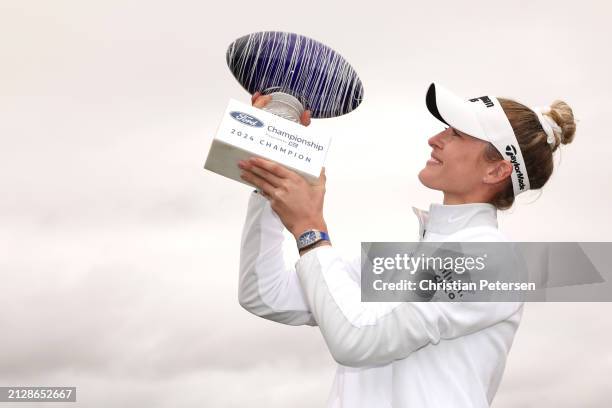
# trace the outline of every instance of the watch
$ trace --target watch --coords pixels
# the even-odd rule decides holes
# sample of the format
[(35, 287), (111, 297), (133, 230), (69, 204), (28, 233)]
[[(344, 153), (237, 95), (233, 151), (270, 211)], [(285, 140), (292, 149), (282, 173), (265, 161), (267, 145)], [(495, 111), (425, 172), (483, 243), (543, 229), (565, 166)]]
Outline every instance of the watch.
[(300, 251), (313, 245), (323, 240), (330, 241), (329, 235), (325, 232), (319, 230), (311, 229), (302, 233), (297, 240), (298, 251)]

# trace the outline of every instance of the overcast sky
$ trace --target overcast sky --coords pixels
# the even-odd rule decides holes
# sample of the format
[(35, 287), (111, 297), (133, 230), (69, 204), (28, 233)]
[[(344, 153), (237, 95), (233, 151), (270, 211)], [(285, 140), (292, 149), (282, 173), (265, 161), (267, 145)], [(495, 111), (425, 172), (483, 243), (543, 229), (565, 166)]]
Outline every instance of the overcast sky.
[[(434, 80), (465, 96), (488, 94), (514, 98), (529, 105), (545, 105), (560, 97), (572, 105), (579, 121), (575, 143), (562, 147), (554, 175), (542, 192), (522, 194), (513, 210), (499, 215), (501, 229), (515, 240), (552, 241), (609, 241), (612, 216), (608, 206), (612, 200), (609, 128), (612, 60), (609, 50), (611, 8), (607, 2), (545, 1), (475, 2), (352, 2), (152, 1), (2, 0), (0, 10), (0, 385), (41, 385), (78, 386), (78, 402), (71, 407), (316, 407), (325, 404), (335, 369), (317, 328), (286, 327), (250, 316), (237, 303), (239, 240), (250, 188), (203, 170), (203, 163), (228, 99), (250, 100), (225, 65), (225, 51), (231, 40), (254, 31), (275, 30), (298, 32), (324, 42), (342, 53), (358, 72), (365, 87), (365, 101), (355, 112), (340, 118), (313, 121), (312, 132), (329, 132), (334, 139), (327, 160), (326, 219), (336, 246), (349, 253), (363, 241), (403, 241), (416, 239), (418, 224), (410, 209), (441, 201), (441, 193), (421, 187), (416, 176), (430, 154), (426, 139), (442, 128), (424, 109), (425, 87)], [(611, 303), (556, 304), (527, 304), (494, 407), (609, 407), (612, 397), (608, 381), (612, 372)]]

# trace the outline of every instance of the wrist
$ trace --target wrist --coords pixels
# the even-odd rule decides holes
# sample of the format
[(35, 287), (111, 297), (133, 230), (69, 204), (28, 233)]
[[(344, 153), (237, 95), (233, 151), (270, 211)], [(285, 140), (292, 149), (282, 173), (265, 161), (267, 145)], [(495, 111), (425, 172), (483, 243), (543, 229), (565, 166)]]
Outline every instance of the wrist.
[(322, 240), (309, 247), (299, 250), (299, 255), (302, 256), (311, 250), (321, 246), (331, 246), (331, 242), (327, 240)]

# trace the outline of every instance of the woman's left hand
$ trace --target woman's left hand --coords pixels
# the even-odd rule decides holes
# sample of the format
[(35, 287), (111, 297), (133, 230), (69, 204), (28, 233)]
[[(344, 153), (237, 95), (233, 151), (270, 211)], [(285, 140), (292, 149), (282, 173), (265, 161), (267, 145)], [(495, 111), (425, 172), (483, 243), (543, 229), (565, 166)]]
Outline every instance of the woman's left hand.
[(287, 229), (293, 234), (296, 239), (305, 231), (309, 229), (315, 229), (327, 232), (327, 227), (323, 217), (323, 208), (326, 178), (324, 167), (318, 180), (315, 184), (310, 184), (305, 178), (281, 165), (271, 161), (260, 158), (251, 158), (245, 161), (240, 161), (238, 165), (242, 169), (241, 178), (258, 188), (270, 202), (272, 209), (276, 212)]

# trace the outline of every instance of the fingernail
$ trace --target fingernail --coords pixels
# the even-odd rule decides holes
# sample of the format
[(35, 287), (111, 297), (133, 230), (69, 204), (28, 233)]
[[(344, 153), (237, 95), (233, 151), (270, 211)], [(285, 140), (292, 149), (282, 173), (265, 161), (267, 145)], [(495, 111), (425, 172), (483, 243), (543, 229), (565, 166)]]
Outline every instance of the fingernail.
[(239, 168), (244, 168), (246, 164), (246, 162), (242, 160), (239, 160), (237, 164)]

